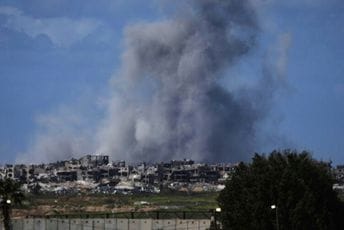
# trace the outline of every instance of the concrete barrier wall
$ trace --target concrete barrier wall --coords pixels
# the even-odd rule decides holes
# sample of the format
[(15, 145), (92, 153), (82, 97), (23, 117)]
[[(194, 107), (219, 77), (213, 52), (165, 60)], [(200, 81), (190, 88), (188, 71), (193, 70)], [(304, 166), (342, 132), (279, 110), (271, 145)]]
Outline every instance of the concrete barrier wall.
[[(57, 219), (46, 219), (45, 221), (47, 229), (48, 230), (57, 230), (58, 225), (57, 224)], [(25, 220), (22, 221), (26, 222)], [(23, 224), (26, 225), (26, 224), (27, 223)], [(19, 228), (18, 230), (20, 230)]]
[(129, 220), (127, 219), (117, 219), (117, 229), (120, 230), (128, 230), (129, 228)]
[[(16, 219), (12, 221), (13, 226), (13, 230), (108, 230), (112, 229), (123, 230), (178, 230), (182, 229), (185, 230), (204, 230), (209, 229), (210, 225), (210, 219), (138, 219), (114, 218), (104, 219), (100, 218), (88, 219), (80, 219), (76, 218), (66, 219), (49, 218), (51, 219), (37, 218), (33, 219), (29, 218), (27, 219)], [(0, 223), (0, 230), (4, 229)]]
[(152, 220), (152, 230), (158, 230), (163, 229), (163, 220)]
[[(13, 229), (21, 229), (19, 228), (23, 229), (24, 228), (23, 223), (24, 225), (24, 221), (22, 220), (13, 220), (12, 223), (13, 225)], [(1, 224), (0, 226), (0, 230), (1, 230), (3, 229)]]
[(83, 226), (82, 221), (81, 219), (71, 219), (70, 222), (70, 228), (68, 229), (73, 230), (83, 230)]
[(209, 228), (211, 224), (211, 220), (203, 219), (205, 220), (199, 220), (199, 230), (204, 230), (209, 229)]
[[(68, 230), (70, 225), (70, 219), (55, 219), (57, 224), (57, 228), (54, 229), (62, 230)], [(53, 229), (55, 228), (51, 228)]]
[(34, 219), (27, 219), (23, 220), (24, 224), (23, 222), (23, 230), (34, 230)]
[(140, 229), (143, 230), (152, 230), (152, 221), (154, 220), (150, 219), (140, 219)]
[(106, 230), (109, 229), (117, 229), (117, 219), (105, 219), (104, 223), (105, 222), (104, 226), (105, 224), (105, 228)]
[(93, 230), (93, 228), (94, 220), (92, 219), (85, 219), (81, 221), (81, 222), (83, 229), (84, 230)]
[(173, 219), (165, 219), (167, 220), (163, 220), (163, 229), (169, 230), (173, 230), (177, 228), (176, 227), (177, 220)]
[(97, 218), (99, 219), (95, 219), (93, 220), (94, 222), (93, 229), (96, 230), (104, 230), (105, 228), (105, 220), (103, 219)]
[(41, 218), (37, 218), (33, 220), (33, 226), (34, 230), (45, 230), (46, 228), (46, 226), (45, 219)]
[(190, 219), (192, 220), (187, 220), (187, 229), (199, 229), (199, 221), (197, 220)]
[(177, 219), (176, 228), (177, 229), (187, 229), (188, 225), (187, 220)]

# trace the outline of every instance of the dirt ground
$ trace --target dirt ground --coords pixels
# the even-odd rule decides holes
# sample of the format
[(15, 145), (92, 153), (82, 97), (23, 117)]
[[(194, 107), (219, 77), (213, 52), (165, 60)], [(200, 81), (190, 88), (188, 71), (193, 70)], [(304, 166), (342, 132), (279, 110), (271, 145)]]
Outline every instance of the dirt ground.
[(12, 208), (12, 217), (18, 217), (35, 216), (81, 214), (112, 213), (138, 211), (151, 211), (168, 208), (188, 210), (197, 209), (195, 210), (201, 209), (208, 210), (216, 207), (217, 205), (216, 199), (217, 195), (216, 193), (209, 193), (188, 195), (184, 193), (174, 194), (135, 195), (129, 195), (125, 196), (119, 195), (74, 195), (70, 196), (66, 195), (62, 196), (29, 196), (20, 208)]
[(15, 218), (19, 218), (33, 216), (43, 216), (61, 214), (65, 215), (72, 214), (98, 213), (109, 213), (120, 212), (141, 211), (153, 211), (158, 209), (158, 207), (153, 207), (133, 208), (132, 206), (128, 206), (119, 208), (110, 208), (105, 205), (95, 206), (91, 206), (80, 209), (74, 208), (59, 208), (48, 205), (40, 205), (36, 207), (28, 209), (13, 209), (12, 212), (12, 217)]

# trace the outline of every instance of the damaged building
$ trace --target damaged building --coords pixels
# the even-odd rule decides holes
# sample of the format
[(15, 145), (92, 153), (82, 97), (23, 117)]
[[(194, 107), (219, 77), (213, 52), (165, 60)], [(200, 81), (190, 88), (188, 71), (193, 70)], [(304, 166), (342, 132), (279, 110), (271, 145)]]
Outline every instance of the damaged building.
[(150, 192), (157, 192), (165, 188), (177, 190), (186, 189), (191, 189), (196, 186), (197, 187), (205, 188), (204, 191), (213, 191), (223, 187), (224, 182), (235, 166), (231, 164), (214, 164), (196, 163), (192, 160), (173, 160), (169, 162), (151, 163), (144, 162), (134, 165), (130, 165), (123, 161), (118, 161), (110, 162), (109, 156), (100, 154), (98, 155), (87, 155), (78, 159), (73, 158), (69, 160), (55, 162), (47, 164), (15, 165), (8, 164), (0, 168), (0, 178), (11, 178), (17, 180), (27, 186), (23, 186), (29, 190), (34, 187), (36, 192), (38, 186), (42, 192), (62, 192), (60, 191), (115, 193)]

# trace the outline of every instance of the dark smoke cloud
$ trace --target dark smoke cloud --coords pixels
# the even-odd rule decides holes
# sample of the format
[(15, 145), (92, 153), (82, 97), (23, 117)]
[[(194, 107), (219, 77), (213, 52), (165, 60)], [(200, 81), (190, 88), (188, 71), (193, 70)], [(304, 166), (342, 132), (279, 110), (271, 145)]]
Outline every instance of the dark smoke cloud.
[[(59, 110), (40, 117), (39, 122), (39, 129), (28, 152), (20, 155), (18, 162), (44, 162), (62, 160), (72, 156), (79, 157), (83, 154), (96, 153), (109, 154), (113, 160), (127, 160), (132, 162), (145, 161), (155, 161), (189, 158), (199, 161), (225, 161), (236, 162), (240, 160), (249, 160), (252, 153), (260, 150), (261, 145), (268, 146), (279, 138), (263, 122), (269, 117), (272, 99), (281, 82), (285, 82), (284, 77), (286, 70), (287, 52), (291, 39), (290, 33), (280, 36), (278, 43), (272, 49), (267, 51), (266, 58), (262, 62), (262, 73), (257, 73), (258, 81), (240, 87), (221, 83), (225, 80), (234, 84), (238, 79), (230, 74), (234, 67), (251, 51), (255, 49), (259, 28), (254, 10), (257, 6), (252, 7), (249, 0), (191, 0), (174, 2), (175, 15), (167, 19), (146, 23), (137, 23), (126, 28), (121, 67), (111, 81), (111, 94), (105, 100), (92, 103), (97, 96), (82, 97), (80, 102), (73, 106), (63, 106)], [(105, 110), (98, 114), (99, 104), (104, 106)], [(97, 116), (86, 116), (97, 112)]]
[[(136, 160), (149, 160), (153, 161), (186, 158), (204, 161), (229, 161), (246, 160), (249, 154), (254, 151), (256, 130), (255, 126), (261, 117), (261, 113), (250, 97), (241, 96), (229, 91), (219, 83), (225, 72), (230, 67), (242, 56), (246, 54), (254, 47), (258, 28), (255, 13), (248, 0), (195, 0), (183, 5), (183, 13), (179, 12), (177, 17), (162, 21), (132, 25), (125, 31), (125, 49), (122, 59), (122, 68), (113, 80), (114, 92), (109, 104), (107, 117), (103, 122), (98, 134), (99, 146), (98, 151), (107, 153), (118, 159)], [(266, 100), (263, 96), (259, 100)]]

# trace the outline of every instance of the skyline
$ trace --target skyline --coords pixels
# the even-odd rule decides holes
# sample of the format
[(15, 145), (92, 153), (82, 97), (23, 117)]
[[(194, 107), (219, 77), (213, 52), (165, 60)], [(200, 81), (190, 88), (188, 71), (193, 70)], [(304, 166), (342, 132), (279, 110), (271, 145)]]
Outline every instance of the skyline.
[[(99, 149), (91, 143), (106, 115), (108, 101), (112, 96), (117, 72), (121, 69), (121, 57), (125, 49), (125, 31), (131, 26), (162, 21), (172, 17), (179, 6), (157, 1), (148, 1), (143, 4), (139, 1), (102, 1), (98, 2), (40, 1), (27, 2), (2, 0), (0, 5), (0, 97), (2, 108), (0, 112), (0, 161), (41, 160), (54, 160), (54, 157), (33, 154), (36, 149), (50, 151), (61, 146), (61, 155), (55, 157), (63, 159), (72, 155), (76, 157)], [(341, 13), (344, 6), (340, 1), (293, 1), (286, 3), (271, 1), (253, 1), (259, 27), (255, 45), (248, 54), (240, 57), (225, 72), (219, 79), (220, 84), (230, 92), (251, 87), (259, 82), (266, 67), (279, 79), (263, 118), (256, 123), (258, 131), (254, 137), (257, 144), (254, 148), (256, 152), (270, 152), (276, 148), (288, 148), (311, 151), (316, 159), (331, 160), (336, 164), (343, 163), (344, 109), (344, 50), (341, 42), (344, 38), (344, 17)], [(241, 157), (246, 161), (253, 152)], [(150, 92), (143, 91), (144, 98), (149, 97)], [(77, 145), (68, 145), (70, 140)], [(60, 144), (54, 147), (53, 140)], [(111, 152), (103, 153), (114, 156)], [(241, 159), (237, 155), (235, 160)]]

